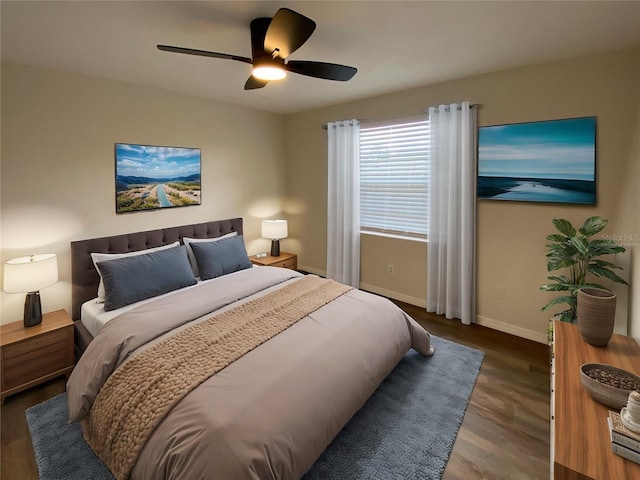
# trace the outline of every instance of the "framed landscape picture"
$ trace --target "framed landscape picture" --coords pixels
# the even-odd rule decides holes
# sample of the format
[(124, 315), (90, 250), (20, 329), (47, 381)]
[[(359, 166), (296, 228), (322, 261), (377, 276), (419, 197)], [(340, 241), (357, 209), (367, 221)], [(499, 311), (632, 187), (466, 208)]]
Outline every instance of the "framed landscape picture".
[(481, 127), (478, 131), (478, 195), (480, 199), (587, 204), (596, 204), (596, 117), (577, 118)]
[(165, 208), (169, 208), (201, 204), (201, 151), (197, 148), (157, 146), (115, 143), (115, 152), (116, 214)]

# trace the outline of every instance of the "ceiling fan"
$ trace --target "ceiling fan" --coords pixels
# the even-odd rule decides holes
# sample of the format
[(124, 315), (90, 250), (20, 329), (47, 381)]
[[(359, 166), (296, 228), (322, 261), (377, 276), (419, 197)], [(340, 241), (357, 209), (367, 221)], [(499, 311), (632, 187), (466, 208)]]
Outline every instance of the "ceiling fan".
[(342, 81), (349, 81), (358, 70), (353, 67), (331, 63), (311, 61), (284, 61), (288, 56), (299, 48), (309, 39), (316, 27), (316, 23), (305, 16), (287, 8), (280, 8), (272, 18), (264, 17), (254, 19), (250, 24), (251, 36), (252, 58), (222, 53), (165, 45), (157, 45), (158, 49), (164, 51), (232, 60), (248, 63), (253, 66), (252, 74), (244, 85), (244, 90), (249, 90), (261, 88), (267, 85), (269, 81), (283, 79), (286, 75), (286, 71), (308, 76), (324, 79)]

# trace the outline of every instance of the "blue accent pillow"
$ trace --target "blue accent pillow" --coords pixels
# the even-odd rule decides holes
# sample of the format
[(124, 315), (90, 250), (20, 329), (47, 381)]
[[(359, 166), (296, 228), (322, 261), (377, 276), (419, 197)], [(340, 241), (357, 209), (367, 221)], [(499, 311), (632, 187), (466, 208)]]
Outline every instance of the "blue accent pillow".
[(252, 264), (248, 257), (243, 240), (243, 236), (236, 236), (209, 243), (191, 243), (191, 247), (196, 259), (201, 280), (207, 280), (252, 267)]
[(110, 311), (149, 298), (153, 297), (197, 283), (189, 262), (185, 247), (181, 245), (173, 248), (140, 255), (99, 262), (97, 262), (105, 287), (105, 311)]

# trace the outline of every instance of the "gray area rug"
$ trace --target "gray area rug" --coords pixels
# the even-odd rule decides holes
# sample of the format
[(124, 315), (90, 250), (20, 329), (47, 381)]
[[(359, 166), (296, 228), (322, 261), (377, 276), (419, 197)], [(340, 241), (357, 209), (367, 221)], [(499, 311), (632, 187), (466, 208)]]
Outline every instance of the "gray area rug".
[[(411, 350), (360, 410), (333, 441), (303, 479), (308, 480), (436, 480), (442, 477), (484, 358), (483, 352), (433, 336), (431, 341), (438, 349), (433, 357), (425, 358)], [(68, 414), (66, 392), (26, 410), (26, 415), (41, 480), (114, 480), (109, 471), (83, 440), (80, 424), (67, 424)]]

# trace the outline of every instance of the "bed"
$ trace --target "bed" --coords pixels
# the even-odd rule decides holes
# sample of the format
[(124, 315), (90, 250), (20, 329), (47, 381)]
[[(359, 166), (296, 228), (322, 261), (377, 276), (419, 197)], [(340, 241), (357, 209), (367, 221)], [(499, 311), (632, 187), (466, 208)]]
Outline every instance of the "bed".
[[(282, 268), (250, 266), (242, 238), (242, 218), (72, 242), (73, 313), (77, 335), (76, 350), (79, 360), (67, 384), (70, 420), (81, 422), (85, 439), (118, 479), (300, 479), (318, 457), (411, 347), (428, 357), (432, 352), (429, 334), (389, 300), (321, 278)], [(112, 316), (92, 334), (80, 318), (83, 304), (94, 301), (101, 278), (107, 291), (104, 306)], [(172, 290), (137, 301), (149, 268), (160, 283), (174, 283)], [(163, 250), (94, 263), (91, 253), (123, 254), (159, 247)], [(184, 244), (188, 243), (198, 262), (190, 265)], [(188, 239), (211, 240), (191, 244)]]

